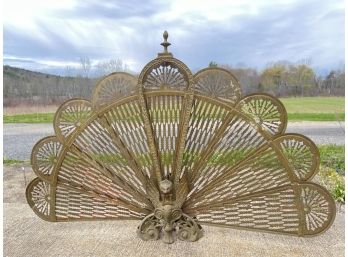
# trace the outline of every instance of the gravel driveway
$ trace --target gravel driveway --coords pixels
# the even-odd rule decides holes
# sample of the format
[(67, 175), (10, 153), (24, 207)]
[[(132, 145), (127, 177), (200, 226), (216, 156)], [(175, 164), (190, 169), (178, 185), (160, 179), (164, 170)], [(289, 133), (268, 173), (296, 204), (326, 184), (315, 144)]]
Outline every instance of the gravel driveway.
[[(4, 124), (4, 132), (3, 136), (4, 148), (4, 157), (10, 159), (29, 160), (31, 151), (35, 143), (42, 138), (46, 136), (53, 135), (54, 133), (52, 124)], [(344, 127), (344, 122), (294, 122), (288, 124), (287, 132), (299, 133), (307, 136), (313, 140), (317, 144), (333, 144), (344, 145), (344, 138), (345, 134)]]

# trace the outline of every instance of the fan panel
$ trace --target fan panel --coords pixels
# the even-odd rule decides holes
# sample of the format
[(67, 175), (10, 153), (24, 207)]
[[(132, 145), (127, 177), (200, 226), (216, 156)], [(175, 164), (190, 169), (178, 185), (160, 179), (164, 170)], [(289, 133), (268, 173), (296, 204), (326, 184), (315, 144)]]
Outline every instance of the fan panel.
[(173, 165), (175, 158), (175, 154), (180, 127), (181, 116), (181, 112), (183, 107), (183, 103), (184, 97), (180, 95), (154, 95), (152, 96), (147, 96), (146, 100), (151, 124), (152, 124), (152, 131), (153, 131), (158, 153), (160, 157), (161, 169), (163, 176), (173, 175)]
[(55, 199), (55, 212), (57, 221), (88, 220), (103, 219), (140, 219), (144, 217), (149, 213), (144, 210), (145, 209), (135, 208), (121, 206), (119, 202), (104, 196), (96, 194), (91, 192), (78, 190), (61, 183), (57, 184)]
[(227, 108), (215, 104), (210, 102), (203, 98), (195, 97), (191, 111), (188, 130), (186, 137), (185, 151), (184, 152), (182, 169), (181, 172), (180, 177), (182, 177), (184, 173), (187, 173), (190, 177), (193, 176), (192, 172), (193, 168), (197, 163), (200, 159), (208, 144), (220, 127), (223, 121), (226, 117), (229, 112)]
[(295, 134), (285, 134), (276, 139), (275, 141), (280, 147), (282, 153), (288, 162), (289, 167), (298, 180), (304, 181), (308, 180), (314, 176), (318, 170), (320, 162), (319, 153), (318, 149), (312, 141), (306, 137), (301, 135)]
[(265, 94), (253, 94), (243, 98), (237, 105), (237, 108), (243, 112), (250, 117), (266, 131), (272, 135), (280, 134), (284, 132), (286, 128), (287, 122), (287, 115), (286, 110), (282, 103), (277, 99), (269, 95)]
[(54, 129), (57, 136), (62, 143), (66, 142), (73, 136), (74, 132), (80, 129), (81, 127), (87, 120), (91, 116), (92, 110), (92, 106), (90, 102), (86, 100), (82, 99), (73, 99), (66, 102), (60, 106), (55, 115), (54, 120)]
[(60, 168), (57, 179), (58, 183), (64, 183), (76, 188), (92, 192), (109, 197), (109, 198), (125, 202), (137, 207), (152, 210), (153, 208), (152, 204), (149, 202), (147, 198), (141, 195), (125, 184), (120, 180), (110, 174), (107, 170), (103, 170), (103, 167), (99, 165), (84, 154), (79, 152), (77, 149), (68, 152), (65, 157)]
[(176, 63), (170, 62), (161, 62), (150, 69), (144, 77), (143, 82), (142, 80), (142, 85), (145, 90), (157, 90), (161, 89), (182, 90), (186, 90), (188, 87), (188, 77), (182, 69)]
[(140, 107), (136, 99), (135, 101), (126, 102), (122, 105), (112, 108), (105, 114), (113, 129), (119, 136), (125, 147), (131, 154), (134, 159), (141, 169), (144, 175), (150, 178), (152, 176), (153, 166), (146, 135), (144, 122), (143, 122), (141, 114)]
[(302, 184), (295, 184), (291, 186), (287, 186), (276, 189), (249, 195), (238, 199), (233, 199), (220, 203), (211, 204), (209, 208), (186, 210), (189, 215), (194, 216), (203, 224), (220, 225), (231, 227), (283, 233), (288, 233), (296, 235), (307, 236), (315, 235), (323, 232), (329, 228), (334, 220), (335, 212), (335, 203), (326, 190), (319, 186), (311, 183), (306, 183)]
[(108, 170), (115, 176), (119, 178), (136, 190), (140, 192), (144, 195), (146, 195), (146, 187), (144, 177), (138, 171), (129, 165), (133, 162), (128, 158), (130, 157), (123, 154), (124, 149), (120, 147), (113, 136), (109, 132), (108, 125), (104, 122), (102, 120), (96, 119), (87, 126), (76, 138), (73, 144), (83, 152), (89, 155), (91, 159), (95, 160)]
[(313, 235), (318, 234), (323, 232), (330, 227), (334, 220), (336, 212), (336, 206), (335, 202), (326, 190), (318, 185), (308, 183), (301, 187), (300, 194), (301, 207), (303, 208), (303, 221), (304, 219), (303, 233), (306, 235)]
[(300, 219), (296, 202), (296, 195), (294, 190), (290, 186), (288, 188), (274, 192), (264, 194), (245, 198), (237, 201), (233, 201), (217, 206), (211, 206), (207, 209), (188, 212), (188, 214), (195, 216), (202, 223), (217, 224), (240, 228), (257, 229), (285, 233), (298, 234), (299, 231)]
[(262, 148), (255, 153), (249, 156), (236, 165), (229, 168), (218, 178), (209, 182), (199, 182), (207, 185), (199, 191), (185, 203), (188, 209), (201, 208), (204, 206), (208, 208), (211, 204), (239, 198), (246, 195), (255, 194), (259, 192), (276, 188), (291, 184), (291, 180), (288, 172), (284, 167), (283, 163), (279, 156), (274, 151), (273, 147), (267, 146)]
[(46, 182), (50, 182), (52, 180), (52, 176), (51, 176), (54, 172), (57, 166), (58, 159), (63, 150), (63, 146), (55, 136), (51, 136), (42, 139), (35, 145), (32, 151), (31, 158), (31, 162), (33, 169), (37, 176), (46, 181)]
[(195, 86), (195, 91), (200, 94), (206, 95), (213, 98), (216, 98), (227, 101), (234, 104), (240, 100), (241, 94), (240, 86), (238, 80), (228, 71), (224, 69), (216, 67), (217, 68), (210, 68), (204, 69), (195, 74), (194, 79), (196, 83)]
[(137, 78), (130, 74), (123, 72), (117, 72), (109, 75), (104, 78), (98, 83), (93, 92), (92, 97), (92, 101), (94, 108), (101, 107), (99, 106), (104, 106), (123, 97), (128, 96), (132, 94), (136, 91), (137, 82)]
[(39, 178), (35, 178), (28, 186), (26, 190), (26, 196), (28, 204), (39, 217), (47, 221), (54, 221), (52, 206), (52, 193), (51, 191), (52, 189), (50, 184), (44, 181)]
[(216, 133), (215, 138), (211, 140), (207, 147), (207, 152), (201, 160), (201, 161), (194, 169), (195, 174), (194, 178), (191, 182), (191, 189), (190, 196), (192, 196), (198, 191), (203, 188), (209, 183), (225, 173), (229, 169), (257, 150), (263, 145), (267, 144), (268, 140), (263, 134), (259, 132), (258, 127), (256, 126), (247, 119), (235, 112), (230, 114), (228, 119), (225, 119), (224, 125), (220, 126), (221, 133)]

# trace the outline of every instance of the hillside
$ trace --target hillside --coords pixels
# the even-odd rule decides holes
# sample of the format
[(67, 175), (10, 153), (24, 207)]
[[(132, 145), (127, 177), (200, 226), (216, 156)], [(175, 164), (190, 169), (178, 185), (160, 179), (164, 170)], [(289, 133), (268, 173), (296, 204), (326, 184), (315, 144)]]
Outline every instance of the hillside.
[(57, 103), (61, 102), (66, 99), (74, 97), (80, 97), (89, 98), (96, 80), (97, 79), (93, 79), (78, 77), (65, 77), (41, 73), (13, 67), (7, 65), (3, 67), (3, 75), (4, 87), (3, 91), (4, 97), (4, 106), (9, 106), (18, 104), (18, 102), (23, 103)]

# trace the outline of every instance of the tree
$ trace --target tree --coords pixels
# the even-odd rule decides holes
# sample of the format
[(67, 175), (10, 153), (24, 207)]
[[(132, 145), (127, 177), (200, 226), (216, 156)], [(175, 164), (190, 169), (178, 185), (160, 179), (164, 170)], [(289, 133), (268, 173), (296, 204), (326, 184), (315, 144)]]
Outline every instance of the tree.
[(284, 90), (288, 85), (288, 72), (289, 68), (287, 67), (290, 65), (283, 63), (274, 63), (269, 67), (263, 70), (260, 76), (261, 83), (262, 87), (266, 92), (274, 94), (279, 96), (284, 94)]
[(208, 67), (210, 68), (214, 67), (218, 67), (218, 64), (216, 62), (212, 61), (210, 62)]
[(81, 57), (80, 60), (80, 64), (82, 72), (82, 77), (87, 78), (89, 77), (89, 73), (91, 69), (91, 63), (89, 58), (87, 57)]
[(305, 89), (311, 89), (315, 88), (315, 74), (312, 68), (308, 66), (305, 64), (302, 64), (298, 65), (293, 65), (290, 67), (289, 74), (290, 83), (295, 87), (295, 91), (296, 95), (300, 94), (302, 96), (306, 95), (305, 94)]

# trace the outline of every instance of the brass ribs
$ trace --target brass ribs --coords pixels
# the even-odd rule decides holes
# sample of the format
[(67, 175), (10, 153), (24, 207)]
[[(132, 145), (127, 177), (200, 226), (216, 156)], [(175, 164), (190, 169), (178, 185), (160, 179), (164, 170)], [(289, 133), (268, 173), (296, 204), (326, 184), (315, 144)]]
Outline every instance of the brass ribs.
[(48, 221), (62, 221), (112, 219), (133, 219), (142, 220), (138, 228), (138, 235), (145, 240), (154, 240), (160, 238), (166, 243), (173, 243), (175, 239), (195, 241), (202, 236), (202, 224), (222, 226), (302, 236), (316, 235), (328, 229), (335, 218), (335, 203), (327, 191), (319, 185), (309, 182), (318, 171), (319, 161), (318, 149), (311, 140), (302, 135), (285, 133), (287, 122), (286, 110), (280, 101), (268, 94), (254, 94), (242, 97), (239, 82), (229, 71), (221, 68), (206, 68), (193, 75), (186, 65), (172, 56), (168, 51), (167, 33), (164, 34), (164, 52), (145, 66), (138, 77), (122, 72), (113, 73), (101, 80), (94, 89), (92, 100), (74, 99), (67, 101), (57, 110), (54, 121), (55, 136), (45, 137), (34, 146), (31, 158), (32, 167), (38, 177), (28, 185), (26, 193), (28, 203), (39, 217)]

